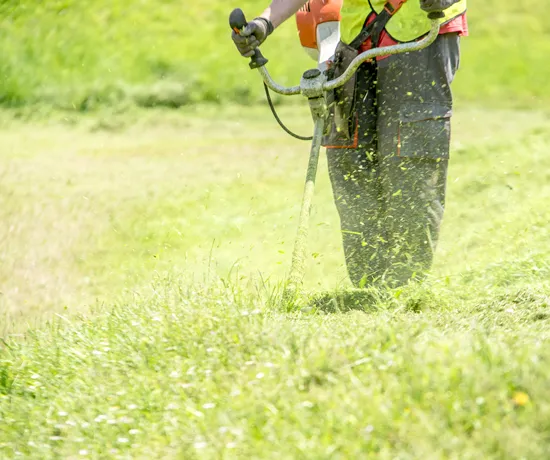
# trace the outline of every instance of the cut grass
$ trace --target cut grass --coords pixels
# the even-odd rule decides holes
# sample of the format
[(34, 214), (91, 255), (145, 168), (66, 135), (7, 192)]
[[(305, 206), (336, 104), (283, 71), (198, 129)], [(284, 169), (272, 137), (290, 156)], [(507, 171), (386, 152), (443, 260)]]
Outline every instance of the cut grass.
[[(180, 114), (158, 111), (131, 117), (109, 113), (102, 117), (83, 118), (73, 127), (71, 119), (30, 124), (18, 122), (5, 113), (1, 135), (0, 250), (0, 302), (6, 324), (1, 331), (54, 312), (74, 311), (96, 302), (111, 302), (113, 294), (147, 285), (153, 273), (187, 272), (189, 279), (204, 281), (209, 274), (226, 274), (231, 270), (253, 285), (258, 279), (280, 280), (288, 271), (307, 160), (308, 145), (283, 136), (266, 109), (253, 109), (244, 114), (237, 108), (216, 109), (204, 107)], [(458, 110), (454, 126), (454, 142), (446, 217), (433, 276), (459, 287), (464, 279), (504, 285), (517, 277), (515, 267), (533, 267), (532, 276), (542, 280), (547, 273), (546, 251), (549, 194), (547, 173), (548, 119), (544, 113)], [(347, 285), (338, 220), (326, 171), (326, 162), (322, 159), (312, 217), (310, 253), (306, 273), (306, 290), (324, 290)], [(282, 116), (303, 133), (312, 127), (305, 109), (286, 108)]]

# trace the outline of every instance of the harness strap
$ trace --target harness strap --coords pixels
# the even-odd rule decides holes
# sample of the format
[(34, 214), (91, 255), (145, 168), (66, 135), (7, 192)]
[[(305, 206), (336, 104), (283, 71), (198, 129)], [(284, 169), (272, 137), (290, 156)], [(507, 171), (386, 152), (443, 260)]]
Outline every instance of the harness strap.
[(356, 38), (351, 42), (349, 46), (357, 50), (358, 50), (365, 41), (371, 38), (373, 48), (378, 46), (380, 35), (385, 28), (390, 19), (398, 12), (407, 0), (388, 0), (385, 4), (383, 10), (377, 15), (375, 20), (364, 26), (364, 27)]
[(391, 15), (393, 15), (399, 11), (399, 10), (407, 0), (389, 0), (384, 4), (384, 9), (388, 11)]

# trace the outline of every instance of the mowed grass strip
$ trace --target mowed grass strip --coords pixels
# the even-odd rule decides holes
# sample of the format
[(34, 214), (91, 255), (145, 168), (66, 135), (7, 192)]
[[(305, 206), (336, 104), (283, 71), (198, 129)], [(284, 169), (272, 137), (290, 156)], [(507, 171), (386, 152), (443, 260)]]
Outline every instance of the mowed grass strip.
[[(204, 281), (208, 275), (226, 276), (228, 272), (239, 273), (244, 284), (268, 280), (277, 284), (288, 270), (294, 240), (309, 146), (283, 135), (265, 108), (250, 110), (246, 116), (238, 107), (223, 109), (207, 108), (181, 113), (154, 112), (130, 118), (125, 114), (82, 119), (75, 126), (54, 122), (26, 124), (7, 117), (1, 133), (0, 181), (0, 310), (3, 315), (2, 334), (31, 326), (55, 313), (81, 312), (96, 302), (112, 303), (114, 298), (148, 285), (154, 275), (177, 271), (191, 281)], [(484, 288), (544, 279), (547, 273), (548, 199), (548, 118), (544, 113), (476, 110), (458, 108), (453, 131), (453, 146), (446, 215), (432, 277), (449, 282), (460, 294), (466, 281)], [(347, 285), (338, 220), (323, 156), (315, 195), (305, 284), (308, 290), (323, 290)], [(285, 108), (283, 115), (298, 131), (306, 133), (312, 127), (306, 108)], [(527, 279), (520, 274), (530, 269)]]

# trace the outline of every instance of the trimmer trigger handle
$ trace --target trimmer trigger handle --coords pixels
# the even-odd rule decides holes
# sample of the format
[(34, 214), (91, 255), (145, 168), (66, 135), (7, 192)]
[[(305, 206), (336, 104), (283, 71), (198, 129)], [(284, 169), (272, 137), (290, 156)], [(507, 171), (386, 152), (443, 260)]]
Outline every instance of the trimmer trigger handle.
[(229, 18), (230, 26), (235, 32), (239, 34), (241, 30), (246, 27), (247, 23), (244, 13), (240, 8), (235, 8), (231, 13)]
[[(248, 25), (244, 13), (240, 8), (235, 8), (231, 13), (229, 19), (229, 23), (231, 28), (235, 33), (240, 34), (242, 30)], [(269, 62), (262, 54), (260, 50), (256, 48), (249, 64), (250, 68), (253, 69), (259, 68), (264, 66)]]

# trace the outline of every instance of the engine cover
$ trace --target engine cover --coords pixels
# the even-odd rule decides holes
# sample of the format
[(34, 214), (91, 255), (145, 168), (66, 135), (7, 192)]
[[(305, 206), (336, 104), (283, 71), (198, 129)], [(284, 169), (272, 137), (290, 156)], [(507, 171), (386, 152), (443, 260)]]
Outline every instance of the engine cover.
[(340, 11), (342, 6), (343, 0), (310, 0), (297, 12), (296, 19), (300, 41), (305, 50), (310, 57), (318, 62), (319, 68), (324, 70), (334, 54), (337, 45), (340, 39)]

